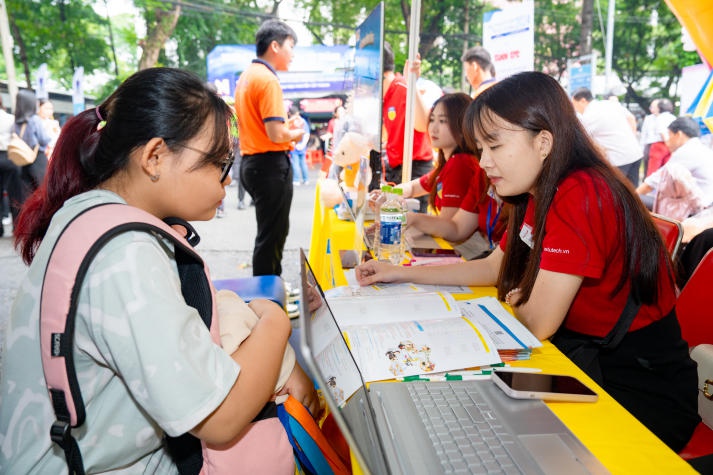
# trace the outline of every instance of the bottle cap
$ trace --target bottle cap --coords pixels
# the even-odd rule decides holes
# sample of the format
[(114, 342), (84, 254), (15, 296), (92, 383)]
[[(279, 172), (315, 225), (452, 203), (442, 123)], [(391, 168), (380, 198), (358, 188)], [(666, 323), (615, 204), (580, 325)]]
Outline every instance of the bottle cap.
[(403, 189), (398, 187), (393, 187), (391, 191), (393, 193), (397, 195), (402, 196), (403, 194)]
[(391, 193), (392, 191), (392, 186), (388, 185), (384, 184), (386, 185), (382, 185), (381, 190), (382, 192), (387, 193)]

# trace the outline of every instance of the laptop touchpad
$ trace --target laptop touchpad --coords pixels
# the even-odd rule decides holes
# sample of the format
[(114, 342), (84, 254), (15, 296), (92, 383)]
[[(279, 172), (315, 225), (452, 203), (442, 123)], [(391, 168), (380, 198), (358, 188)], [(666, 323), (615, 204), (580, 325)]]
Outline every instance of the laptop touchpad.
[(522, 435), (518, 437), (534, 459), (535, 459), (545, 474), (588, 474), (589, 472), (582, 464), (566, 443), (562, 439), (559, 434), (542, 434), (540, 435)]

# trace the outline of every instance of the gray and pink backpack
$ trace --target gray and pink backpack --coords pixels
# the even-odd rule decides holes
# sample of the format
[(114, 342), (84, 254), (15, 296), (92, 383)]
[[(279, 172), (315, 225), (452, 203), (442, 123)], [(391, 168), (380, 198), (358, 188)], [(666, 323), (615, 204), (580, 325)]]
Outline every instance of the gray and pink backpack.
[[(216, 311), (214, 290), (206, 265), (192, 247), (199, 239), (192, 227), (184, 221), (175, 219), (163, 221), (144, 211), (124, 204), (105, 204), (88, 209), (74, 218), (61, 233), (52, 251), (44, 277), (40, 307), (40, 332), (43, 369), (56, 420), (50, 428), (50, 438), (63, 449), (70, 474), (84, 475), (85, 471), (78, 443), (71, 431), (85, 423), (86, 416), (84, 403), (77, 379), (73, 358), (75, 316), (82, 282), (93, 259), (106, 243), (119, 234), (130, 231), (144, 231), (170, 240), (174, 245), (182, 292), (187, 304), (196, 309), (209, 329), (214, 342), (221, 344)], [(211, 449), (189, 433), (175, 438), (167, 436), (166, 445), (181, 474), (260, 473), (294, 473), (293, 448), (282, 424), (277, 416), (277, 407), (270, 401), (234, 445), (222, 450)], [(182, 226), (190, 233), (184, 238), (170, 226), (176, 224)]]

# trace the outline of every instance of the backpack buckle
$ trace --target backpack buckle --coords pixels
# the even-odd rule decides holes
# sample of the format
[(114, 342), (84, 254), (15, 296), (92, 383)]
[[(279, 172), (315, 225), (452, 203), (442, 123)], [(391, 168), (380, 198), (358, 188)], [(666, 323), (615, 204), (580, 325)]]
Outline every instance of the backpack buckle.
[(50, 429), (50, 437), (53, 442), (57, 443), (60, 447), (64, 448), (67, 443), (71, 438), (71, 426), (68, 422), (56, 420), (52, 425)]

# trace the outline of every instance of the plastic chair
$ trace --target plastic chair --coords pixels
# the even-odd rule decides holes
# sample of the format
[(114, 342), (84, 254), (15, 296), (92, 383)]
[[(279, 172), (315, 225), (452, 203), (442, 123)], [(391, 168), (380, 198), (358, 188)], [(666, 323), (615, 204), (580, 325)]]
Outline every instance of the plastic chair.
[(240, 278), (213, 280), (216, 290), (231, 290), (238, 294), (246, 303), (256, 298), (265, 298), (271, 300), (279, 305), (283, 308), (286, 308), (286, 294), (284, 282), (280, 276), (274, 275), (265, 275)]
[(661, 215), (655, 213), (651, 213), (652, 218), (663, 238), (666, 246), (670, 254), (672, 259), (676, 259), (683, 236), (683, 228), (680, 221)]
[[(681, 291), (676, 304), (676, 312), (681, 328), (683, 338), (691, 348), (704, 343), (713, 343), (713, 309), (710, 304), (710, 284), (713, 280), (713, 250), (709, 250), (705, 255)], [(687, 460), (713, 453), (713, 430), (702, 422), (697, 427), (691, 439), (687, 445), (678, 455)]]
[(702, 343), (713, 343), (713, 306), (711, 306), (711, 282), (713, 282), (713, 250), (709, 250), (704, 256), (687, 282), (682, 289), (676, 303), (676, 311), (681, 328), (683, 337), (688, 343), (690, 348)]

